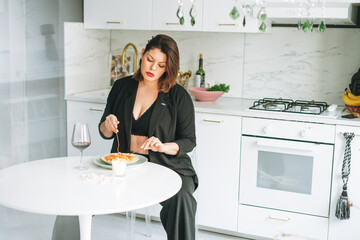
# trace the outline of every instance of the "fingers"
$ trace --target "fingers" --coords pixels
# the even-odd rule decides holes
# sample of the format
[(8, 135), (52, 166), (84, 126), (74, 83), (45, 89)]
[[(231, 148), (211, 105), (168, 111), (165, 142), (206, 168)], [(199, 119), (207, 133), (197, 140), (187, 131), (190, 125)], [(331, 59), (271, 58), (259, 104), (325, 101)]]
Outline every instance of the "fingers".
[(105, 122), (105, 126), (110, 130), (115, 133), (119, 132), (118, 131), (117, 127), (119, 123), (118, 119), (112, 114), (111, 114), (107, 116)]
[(158, 138), (154, 137), (151, 137), (148, 139), (143, 143), (141, 147), (143, 150), (147, 150), (151, 149), (153, 151), (161, 151), (161, 149), (163, 145), (163, 144)]

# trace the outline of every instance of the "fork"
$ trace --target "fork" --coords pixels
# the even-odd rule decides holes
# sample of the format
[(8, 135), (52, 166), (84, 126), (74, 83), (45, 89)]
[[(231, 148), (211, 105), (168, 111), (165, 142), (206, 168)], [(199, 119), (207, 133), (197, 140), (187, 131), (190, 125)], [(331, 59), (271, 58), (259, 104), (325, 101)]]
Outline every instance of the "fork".
[(117, 142), (117, 152), (120, 153), (119, 150), (119, 143), (118, 132), (116, 132)]

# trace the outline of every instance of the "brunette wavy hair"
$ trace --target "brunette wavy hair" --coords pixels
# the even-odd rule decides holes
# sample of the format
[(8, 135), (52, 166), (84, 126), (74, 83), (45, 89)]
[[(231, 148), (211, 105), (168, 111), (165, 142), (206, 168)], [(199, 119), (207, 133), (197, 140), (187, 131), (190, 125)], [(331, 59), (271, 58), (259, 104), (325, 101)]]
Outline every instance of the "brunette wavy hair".
[[(166, 35), (159, 34), (149, 40), (144, 51), (144, 55), (148, 51), (152, 49), (158, 49), (162, 52), (167, 56), (166, 69), (164, 73), (159, 80), (159, 87), (160, 91), (167, 92), (175, 85), (176, 85), (176, 81), (179, 69), (180, 61), (179, 51), (176, 43), (174, 39)], [(134, 78), (139, 81), (143, 81), (143, 77), (141, 73), (141, 59), (140, 61), (140, 66), (138, 70), (134, 73)]]

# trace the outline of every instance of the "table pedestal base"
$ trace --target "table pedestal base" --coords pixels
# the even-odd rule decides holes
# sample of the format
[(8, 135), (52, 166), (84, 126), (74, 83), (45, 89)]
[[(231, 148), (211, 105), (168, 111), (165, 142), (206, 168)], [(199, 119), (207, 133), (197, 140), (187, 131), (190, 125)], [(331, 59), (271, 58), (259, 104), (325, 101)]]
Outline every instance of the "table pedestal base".
[(91, 240), (91, 229), (92, 219), (92, 215), (80, 215), (79, 217), (80, 235), (80, 239), (83, 240)]

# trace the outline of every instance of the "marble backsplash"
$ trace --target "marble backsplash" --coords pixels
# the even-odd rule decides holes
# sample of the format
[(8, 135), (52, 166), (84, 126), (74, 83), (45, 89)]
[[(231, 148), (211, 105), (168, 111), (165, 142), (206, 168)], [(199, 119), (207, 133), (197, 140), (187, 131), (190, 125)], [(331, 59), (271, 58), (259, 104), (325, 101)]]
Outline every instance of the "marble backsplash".
[(82, 23), (65, 23), (64, 28), (64, 56), (65, 62), (64, 66), (65, 84), (65, 94), (69, 94), (106, 88), (110, 85), (110, 80), (107, 81), (110, 69), (109, 65), (110, 59), (109, 51), (110, 39), (110, 32), (107, 30), (92, 30), (84, 29)]
[[(140, 52), (150, 38), (157, 34), (166, 34), (171, 36), (177, 41), (181, 60), (180, 71), (192, 70), (193, 74), (189, 83), (189, 87), (196, 85), (194, 74), (198, 67), (198, 59), (201, 52), (204, 56), (204, 69), (206, 73), (206, 79), (210, 84), (219, 83), (231, 84), (230, 92), (223, 97), (232, 97), (256, 99), (266, 97), (274, 97), (326, 101), (330, 103), (343, 104), (341, 98), (345, 87), (347, 87), (353, 74), (360, 68), (360, 29), (331, 28), (322, 33), (317, 32), (305, 33), (294, 28), (272, 28), (272, 33), (260, 34), (227, 33), (159, 31), (105, 30), (84, 30), (81, 23), (73, 23), (66, 26), (72, 29), (65, 47), (80, 41), (82, 46), (90, 45), (84, 49), (76, 49), (72, 46), (72, 51), (67, 51), (65, 65), (72, 70), (72, 76), (90, 75), (84, 71), (89, 68), (75, 66), (80, 64), (79, 60), (93, 63), (90, 72), (94, 74), (97, 70), (104, 71), (103, 66), (98, 66), (110, 53), (121, 53), (125, 45), (130, 42), (134, 43)], [(101, 86), (108, 85), (107, 75), (103, 74), (103, 80), (99, 80), (102, 73), (97, 73), (96, 81), (102, 81)], [(72, 83), (68, 90), (72, 92), (77, 92), (83, 83), (79, 85)], [(94, 78), (87, 78), (87, 86), (100, 85), (92, 82)], [(109, 69), (108, 64), (104, 69)], [(73, 85), (76, 89), (71, 89)], [(75, 82), (79, 82), (78, 78)]]

